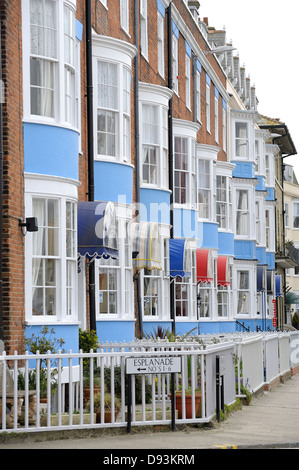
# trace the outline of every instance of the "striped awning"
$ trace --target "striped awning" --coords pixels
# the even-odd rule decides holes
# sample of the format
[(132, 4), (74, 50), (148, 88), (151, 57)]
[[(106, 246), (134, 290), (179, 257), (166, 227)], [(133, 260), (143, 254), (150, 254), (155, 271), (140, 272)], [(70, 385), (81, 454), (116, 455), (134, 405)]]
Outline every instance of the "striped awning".
[(80, 202), (78, 205), (78, 251), (81, 256), (85, 256), (90, 259), (97, 258), (110, 258), (108, 257), (118, 258), (117, 229), (115, 207), (112, 202), (107, 202), (93, 201), (91, 202)]
[(231, 285), (230, 278), (230, 272), (228, 258), (223, 256), (219, 256), (217, 260), (217, 285), (220, 286), (226, 286), (226, 287)]
[(197, 278), (197, 285), (201, 282), (206, 283), (211, 283), (214, 281), (213, 276), (213, 263), (211, 251), (208, 249), (198, 249), (196, 252), (196, 256)]
[(191, 277), (191, 251), (189, 245), (188, 240), (184, 239), (169, 239), (169, 254), (170, 272), (170, 276), (174, 278), (177, 277)]
[(159, 232), (158, 223), (142, 222), (132, 224), (132, 250), (135, 255), (133, 259), (133, 268), (139, 270), (143, 269), (152, 270), (156, 269), (160, 270), (162, 269), (161, 254), (161, 238)]

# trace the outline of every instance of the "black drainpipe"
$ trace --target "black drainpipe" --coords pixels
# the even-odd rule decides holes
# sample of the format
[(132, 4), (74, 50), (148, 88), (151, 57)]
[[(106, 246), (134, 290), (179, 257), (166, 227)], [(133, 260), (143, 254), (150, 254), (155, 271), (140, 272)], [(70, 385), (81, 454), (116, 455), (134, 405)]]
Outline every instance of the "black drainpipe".
[(0, 341), (4, 341), (3, 322), (2, 295), (2, 242), (2, 236), (3, 224), (2, 220), (3, 202), (3, 112), (2, 105), (4, 98), (4, 88), (2, 80), (2, 44), (1, 37), (2, 31), (1, 18), (0, 20), (0, 85), (1, 89), (0, 98)]
[[(140, 161), (139, 116), (139, 5), (138, 0), (135, 0), (134, 7), (134, 32), (135, 44), (137, 51), (134, 60), (135, 71), (134, 84), (134, 94), (135, 128), (135, 190), (136, 204), (135, 221), (137, 224), (140, 220), (139, 204), (140, 206)], [(138, 312), (139, 334), (141, 339), (143, 336), (143, 326), (142, 309), (141, 286), (140, 271), (136, 271), (135, 279), (136, 283), (137, 307)]]
[[(169, 147), (169, 178), (170, 200), (170, 239), (174, 239), (174, 218), (173, 214), (174, 194), (174, 172), (173, 139), (173, 98), (171, 97), (169, 101), (169, 114), (168, 118), (169, 132), (168, 130), (169, 139), (168, 143)], [(171, 1), (167, 10), (168, 18), (167, 26), (168, 46), (168, 88), (173, 91), (172, 45), (172, 3)], [(174, 334), (176, 330), (175, 317), (175, 280), (171, 278), (170, 285), (170, 317), (172, 321), (172, 331)]]
[[(92, 21), (91, 0), (86, 0), (86, 50), (87, 72), (87, 120), (88, 150), (88, 201), (94, 201), (94, 147), (93, 124), (93, 88), (92, 65)], [(89, 297), (90, 319), (90, 330), (96, 331), (95, 299), (95, 266), (94, 261), (89, 263)]]

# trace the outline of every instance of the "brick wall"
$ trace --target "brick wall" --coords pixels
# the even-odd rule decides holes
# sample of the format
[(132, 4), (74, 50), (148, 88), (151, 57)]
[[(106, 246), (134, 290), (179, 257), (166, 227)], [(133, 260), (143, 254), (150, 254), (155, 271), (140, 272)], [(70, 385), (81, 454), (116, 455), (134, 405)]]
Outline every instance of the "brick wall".
[(2, 1), (0, 6), (2, 30), (1, 38), (2, 42), (2, 50), (3, 78), (5, 85), (5, 102), (3, 106), (3, 138), (4, 150), (3, 173), (3, 252), (3, 311), (4, 339), (7, 352), (15, 350), (21, 351), (23, 346), (25, 310), (24, 301), (24, 247), (25, 239), (18, 224), (18, 217), (24, 217), (24, 186), (23, 129), (22, 118), (23, 114), (22, 79), (22, 48), (21, 3), (8, 1)]

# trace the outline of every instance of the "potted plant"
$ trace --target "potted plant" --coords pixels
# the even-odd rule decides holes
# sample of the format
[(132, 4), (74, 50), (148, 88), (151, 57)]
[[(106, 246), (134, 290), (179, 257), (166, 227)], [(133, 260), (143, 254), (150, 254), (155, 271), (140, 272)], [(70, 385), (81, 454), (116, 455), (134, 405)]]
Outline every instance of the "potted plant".
[[(104, 403), (104, 422), (107, 423), (111, 423), (112, 404), (111, 395), (110, 393), (105, 393), (103, 397)], [(97, 423), (101, 423), (101, 414), (102, 394), (97, 392), (94, 396), (94, 410), (96, 414), (96, 421)], [(114, 396), (114, 404), (115, 420), (116, 420), (118, 412), (119, 412), (121, 406), (120, 401), (117, 396)], [(90, 409), (90, 404), (89, 407)]]
[[(90, 384), (90, 376), (88, 375), (84, 375), (83, 380), (83, 400), (85, 405), (89, 402), (90, 398), (90, 393), (91, 389)], [(95, 375), (93, 379), (93, 394), (94, 396), (99, 393), (101, 392), (101, 379), (99, 376)]]
[[(185, 405), (186, 419), (192, 419), (192, 391), (190, 386), (185, 391)], [(182, 390), (177, 390), (175, 393), (175, 405), (178, 412), (178, 417), (180, 420), (183, 416), (183, 394)], [(200, 417), (201, 413), (201, 407), (200, 409), (202, 393), (199, 389), (194, 389), (195, 401), (195, 417)]]

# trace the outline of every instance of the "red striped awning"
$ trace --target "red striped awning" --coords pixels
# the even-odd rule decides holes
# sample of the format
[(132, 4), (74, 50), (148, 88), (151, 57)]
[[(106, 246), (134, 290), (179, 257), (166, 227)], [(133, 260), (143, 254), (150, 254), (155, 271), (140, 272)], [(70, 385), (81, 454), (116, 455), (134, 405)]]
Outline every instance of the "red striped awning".
[(230, 286), (231, 284), (230, 279), (230, 275), (228, 259), (227, 257), (219, 256), (217, 260), (217, 285), (220, 286)]
[(206, 249), (199, 249), (196, 253), (197, 278), (197, 285), (201, 282), (207, 283), (211, 283), (214, 281), (213, 276), (213, 263), (212, 256), (210, 250)]

